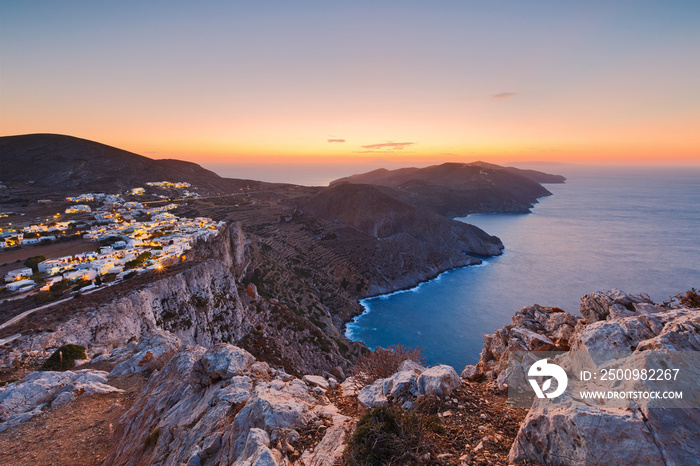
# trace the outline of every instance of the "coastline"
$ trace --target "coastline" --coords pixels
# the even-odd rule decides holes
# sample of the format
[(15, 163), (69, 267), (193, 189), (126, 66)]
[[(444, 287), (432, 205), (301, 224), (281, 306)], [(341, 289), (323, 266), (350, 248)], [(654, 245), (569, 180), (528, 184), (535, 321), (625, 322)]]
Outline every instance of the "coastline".
[(420, 281), (414, 285), (408, 287), (404, 287), (388, 292), (364, 297), (357, 299), (358, 304), (362, 307), (363, 311), (344, 323), (344, 328), (343, 335), (350, 340), (366, 344), (364, 341), (354, 338), (352, 326), (357, 325), (357, 321), (362, 317), (371, 311), (366, 301), (375, 299), (386, 299), (392, 296), (404, 293), (416, 292), (429, 283), (441, 280), (443, 276), (463, 268), (472, 267), (476, 268), (488, 266), (487, 258), (479, 258), (479, 263), (454, 267), (441, 271), (437, 275)]
[[(470, 264), (447, 268), (412, 285), (395, 289), (390, 291), (357, 298), (357, 302), (362, 309), (361, 312), (353, 316), (343, 324), (343, 334), (349, 341), (360, 342), (367, 345), (363, 340), (356, 338), (355, 330), (358, 326), (358, 320), (372, 311), (366, 301), (376, 299), (387, 299), (392, 296), (403, 293), (413, 292), (417, 292), (420, 288), (429, 283), (439, 281), (443, 275), (462, 269), (469, 267), (483, 267), (488, 265), (488, 258), (505, 256), (505, 246), (499, 255), (487, 257), (481, 256), (471, 256), (480, 261), (475, 264)], [(532, 206), (528, 212), (519, 213), (511, 212), (480, 212), (451, 218), (454, 220), (466, 223), (466, 219), (471, 216), (478, 215), (501, 215), (505, 214), (516, 215), (530, 215), (534, 214), (534, 207), (540, 202), (538, 197), (538, 202)], [(542, 197), (549, 197), (554, 194), (550, 194)]]

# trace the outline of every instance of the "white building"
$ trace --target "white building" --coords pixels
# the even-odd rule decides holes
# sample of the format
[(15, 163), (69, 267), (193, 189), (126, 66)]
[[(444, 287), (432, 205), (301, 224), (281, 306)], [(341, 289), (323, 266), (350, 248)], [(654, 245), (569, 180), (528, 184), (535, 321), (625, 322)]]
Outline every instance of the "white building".
[(84, 270), (76, 270), (64, 273), (63, 278), (67, 280), (74, 281), (81, 279), (89, 280), (93, 280), (97, 277), (97, 273), (95, 270), (88, 269)]
[(91, 208), (87, 205), (75, 205), (68, 207), (65, 211), (66, 214), (79, 213), (86, 212), (84, 213), (89, 213), (91, 212)]
[(52, 276), (60, 273), (66, 270), (66, 264), (58, 260), (53, 260), (49, 259), (42, 262), (38, 264), (38, 271), (47, 275)]
[(23, 279), (25, 280), (20, 280), (9, 283), (5, 286), (8, 290), (13, 292), (18, 290), (25, 291), (32, 288), (35, 284), (34, 280), (27, 279)]
[(32, 276), (33, 272), (31, 268), (23, 268), (15, 270), (8, 272), (5, 276), (5, 282), (14, 282), (20, 280), (24, 278), (28, 278)]

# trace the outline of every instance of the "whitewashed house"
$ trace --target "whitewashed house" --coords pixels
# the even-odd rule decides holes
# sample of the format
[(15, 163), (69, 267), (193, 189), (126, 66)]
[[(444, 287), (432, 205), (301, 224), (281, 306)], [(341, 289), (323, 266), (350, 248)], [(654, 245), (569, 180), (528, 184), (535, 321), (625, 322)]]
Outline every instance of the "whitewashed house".
[(32, 276), (33, 272), (31, 268), (25, 268), (27, 267), (15, 270), (8, 272), (5, 276), (5, 282), (14, 282), (20, 280), (24, 278), (28, 278)]
[(26, 279), (22, 280), (14, 281), (7, 284), (6, 287), (8, 290), (13, 292), (18, 291), (26, 291), (32, 288), (36, 285), (34, 281), (30, 279)]

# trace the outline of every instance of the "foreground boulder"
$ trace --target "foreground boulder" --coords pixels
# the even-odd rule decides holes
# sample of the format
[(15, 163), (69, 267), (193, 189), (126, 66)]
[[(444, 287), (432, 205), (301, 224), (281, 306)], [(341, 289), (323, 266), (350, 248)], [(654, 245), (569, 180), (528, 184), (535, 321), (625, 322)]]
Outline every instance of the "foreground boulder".
[(40, 413), (45, 407), (57, 407), (68, 403), (80, 397), (103, 393), (121, 392), (123, 391), (108, 384), (107, 372), (91, 370), (80, 370), (63, 372), (45, 371), (36, 371), (29, 374), (21, 381), (10, 384), (0, 389), (0, 432), (17, 425)]
[(397, 372), (389, 377), (377, 380), (372, 384), (361, 389), (358, 394), (358, 403), (367, 408), (373, 408), (385, 405), (389, 402), (400, 403), (409, 408), (418, 396), (432, 395), (443, 397), (449, 396), (453, 390), (461, 386), (461, 380), (452, 367), (447, 365), (438, 365), (427, 369), (411, 360), (403, 362)]
[[(309, 464), (329, 464), (337, 458), (330, 453), (342, 450), (348, 418), (341, 415), (323, 396), (315, 397), (306, 383), (255, 359), (243, 349), (227, 344), (218, 344), (209, 349), (197, 346), (185, 348), (178, 352), (162, 370), (153, 375), (117, 428), (115, 447), (105, 464), (174, 464), (201, 465), (206, 464), (275, 465), (306, 454)], [(300, 438), (297, 430), (322, 419), (329, 424), (324, 450), (329, 455), (326, 461), (310, 452), (298, 451), (293, 444)]]
[(105, 361), (116, 365), (110, 372), (110, 376), (120, 376), (161, 369), (172, 357), (179, 349), (181, 345), (180, 339), (171, 333), (162, 331), (157, 331), (152, 334), (147, 336), (139, 341), (133, 341), (123, 347), (115, 349), (108, 355), (100, 356), (94, 359), (94, 362), (100, 362)]

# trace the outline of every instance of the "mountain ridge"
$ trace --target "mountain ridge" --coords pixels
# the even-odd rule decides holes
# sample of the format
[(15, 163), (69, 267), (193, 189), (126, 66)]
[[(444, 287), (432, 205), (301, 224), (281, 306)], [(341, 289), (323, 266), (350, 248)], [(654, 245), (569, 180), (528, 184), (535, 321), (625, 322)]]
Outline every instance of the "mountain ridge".
[(330, 187), (348, 183), (379, 185), (395, 189), (401, 192), (415, 204), (445, 216), (453, 217), (464, 216), (474, 213), (528, 213), (540, 197), (548, 196), (552, 193), (542, 186), (541, 182), (563, 182), (565, 177), (534, 171), (500, 166), (483, 162), (463, 163), (449, 162), (422, 168), (404, 168), (393, 170), (380, 169), (335, 180), (330, 183)]
[(196, 163), (173, 159), (153, 159), (115, 147), (89, 140), (65, 135), (45, 133), (30, 134), (0, 137), (0, 171), (3, 183), (15, 183), (28, 184), (36, 188), (51, 189), (57, 192), (92, 191), (120, 191), (141, 185), (149, 181), (185, 181), (194, 184), (208, 192), (215, 193), (223, 193), (230, 190), (229, 182), (215, 173), (200, 166)]

